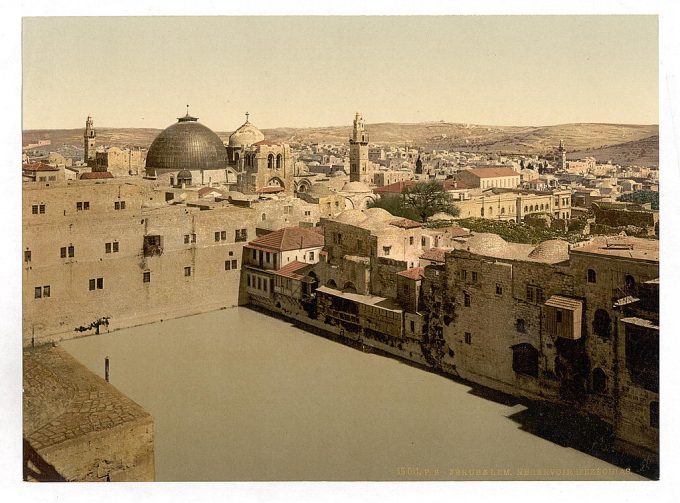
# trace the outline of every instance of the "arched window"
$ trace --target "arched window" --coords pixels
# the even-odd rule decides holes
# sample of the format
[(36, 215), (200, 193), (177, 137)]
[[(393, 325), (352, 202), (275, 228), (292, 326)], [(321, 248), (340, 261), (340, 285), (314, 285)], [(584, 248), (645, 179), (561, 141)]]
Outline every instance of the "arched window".
[(234, 159), (237, 163), (239, 161), (240, 157), (240, 156), (238, 152), (235, 152), (234, 155)]
[(282, 167), (282, 155), (280, 154), (279, 153), (276, 157), (276, 169), (281, 169)]
[(530, 205), (529, 210), (531, 212), (535, 211), (534, 210), (534, 206), (532, 205)]
[(592, 391), (595, 393), (602, 394), (606, 393), (607, 389), (607, 377), (604, 371), (599, 368), (595, 368), (592, 373)]
[(540, 210), (544, 210), (544, 204), (541, 204), (540, 206)]
[(343, 288), (343, 292), (356, 293), (357, 293), (357, 290), (355, 286), (352, 282), (346, 282)]
[(596, 272), (592, 269), (588, 269), (587, 272), (587, 282), (590, 283), (596, 283), (597, 281), (597, 276)]
[(491, 207), (489, 207), (489, 216), (493, 215), (493, 208)]
[(505, 209), (503, 206), (501, 209), (501, 214), (505, 214)]
[(608, 338), (611, 334), (611, 320), (608, 312), (602, 309), (595, 310), (593, 321), (593, 332), (597, 335), (601, 337)]
[(274, 158), (273, 154), (269, 154), (267, 160), (268, 158), (268, 169), (273, 169), (274, 167)]
[(525, 205), (524, 210), (525, 213), (528, 212), (528, 206)]
[(484, 209), (482, 206), (480, 209), (480, 216), (483, 217), (484, 217)]
[(266, 215), (267, 214), (263, 213), (261, 215), (261, 220), (264, 221), (266, 220)]

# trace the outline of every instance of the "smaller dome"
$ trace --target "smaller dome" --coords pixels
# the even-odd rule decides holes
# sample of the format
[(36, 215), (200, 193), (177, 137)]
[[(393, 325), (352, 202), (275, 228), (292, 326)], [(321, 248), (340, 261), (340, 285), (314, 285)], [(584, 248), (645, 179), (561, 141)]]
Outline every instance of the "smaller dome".
[(366, 183), (357, 181), (349, 182), (344, 185), (342, 189), (343, 192), (358, 193), (366, 192), (370, 192), (371, 190)]
[(355, 225), (361, 224), (367, 220), (367, 216), (361, 211), (356, 209), (350, 209), (342, 212), (334, 219), (337, 221), (343, 223)]
[(179, 182), (184, 181), (186, 181), (191, 182), (192, 178), (192, 173), (188, 170), (184, 169), (180, 171), (179, 171), (177, 175), (177, 179)]
[(534, 259), (553, 263), (565, 261), (569, 259), (569, 246), (567, 242), (563, 240), (549, 240), (540, 243), (534, 250), (529, 253), (528, 257)]
[(265, 139), (264, 134), (256, 127), (247, 120), (247, 121), (229, 136), (228, 147), (248, 147), (256, 143)]
[(382, 208), (370, 208), (362, 211), (367, 216), (372, 220), (382, 221), (385, 222), (390, 221), (395, 219), (395, 216), (394, 216), (386, 210)]
[(492, 255), (501, 253), (507, 249), (507, 243), (504, 239), (497, 235), (492, 233), (477, 233), (467, 240), (466, 244), (469, 252), (481, 255)]

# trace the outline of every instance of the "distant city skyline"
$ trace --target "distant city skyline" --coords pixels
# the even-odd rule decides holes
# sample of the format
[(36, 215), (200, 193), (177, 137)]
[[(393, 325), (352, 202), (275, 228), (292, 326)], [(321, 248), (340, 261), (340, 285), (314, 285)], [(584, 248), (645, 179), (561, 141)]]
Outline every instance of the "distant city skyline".
[(299, 17), (174, 17), (24, 18), (23, 23), (23, 129), (65, 129), (83, 127), (86, 116), (93, 115), (96, 127), (165, 128), (186, 112), (186, 107), (212, 130), (229, 131), (244, 123), (246, 111), (259, 128), (336, 126), (350, 124), (355, 112), (361, 110), (367, 123), (391, 122), (412, 123), (440, 121), (486, 125), (535, 126), (582, 122), (658, 124), (658, 25), (657, 16), (505, 16)]

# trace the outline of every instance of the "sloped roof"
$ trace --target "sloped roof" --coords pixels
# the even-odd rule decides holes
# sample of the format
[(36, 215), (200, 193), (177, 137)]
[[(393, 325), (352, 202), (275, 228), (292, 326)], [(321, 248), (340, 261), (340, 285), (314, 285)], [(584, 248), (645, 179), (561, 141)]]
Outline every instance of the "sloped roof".
[(88, 172), (82, 173), (81, 177), (79, 178), (83, 180), (92, 179), (109, 179), (114, 178), (112, 174), (113, 173), (107, 172), (109, 171), (105, 171), (103, 172)]
[(35, 163), (24, 163), (22, 167), (23, 171), (59, 171), (59, 167), (51, 166), (47, 164), (37, 162)]
[(468, 171), (479, 178), (490, 178), (499, 177), (516, 176), (520, 176), (520, 174), (509, 167), (487, 167), (485, 168), (475, 168), (467, 170)]
[(423, 253), (420, 258), (426, 260), (435, 262), (444, 263), (445, 261), (445, 253), (450, 249), (440, 248), (431, 248)]
[(377, 194), (400, 194), (405, 188), (409, 188), (414, 186), (418, 182), (411, 180), (407, 181), (402, 181), (394, 183), (380, 187), (374, 189), (373, 192)]
[(249, 243), (250, 247), (260, 248), (272, 251), (285, 251), (312, 248), (321, 247), (324, 245), (324, 236), (316, 231), (311, 229), (298, 227), (288, 227), (283, 229), (269, 233), (254, 240)]
[(421, 280), (424, 276), (424, 267), (417, 267), (398, 272), (397, 275), (416, 281)]
[(406, 218), (400, 218), (402, 219), (397, 219), (389, 221), (389, 224), (398, 227), (406, 229), (410, 229), (420, 227), (422, 227), (422, 224), (413, 220)]
[(297, 280), (301, 280), (305, 277), (303, 274), (299, 274), (299, 272), (306, 267), (313, 265), (298, 261), (294, 261), (285, 265), (285, 266), (274, 272), (274, 274), (280, 276)]

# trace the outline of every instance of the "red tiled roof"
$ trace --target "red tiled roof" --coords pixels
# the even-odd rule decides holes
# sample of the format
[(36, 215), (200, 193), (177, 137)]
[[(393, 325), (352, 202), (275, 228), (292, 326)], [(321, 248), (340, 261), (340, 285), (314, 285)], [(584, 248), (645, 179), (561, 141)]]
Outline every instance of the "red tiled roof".
[(276, 193), (281, 192), (285, 190), (283, 187), (277, 186), (265, 186), (255, 191), (258, 193), (263, 193), (267, 194), (272, 193)]
[(442, 180), (442, 184), (445, 190), (450, 191), (450, 190), (465, 189), (470, 189), (474, 187), (467, 183), (463, 181), (451, 179)]
[(36, 162), (38, 163), (24, 163), (22, 167), (23, 171), (59, 171), (59, 167), (51, 166), (47, 164)]
[(431, 248), (423, 253), (420, 258), (426, 260), (443, 263), (445, 262), (445, 253), (449, 250), (441, 248)]
[(105, 171), (103, 172), (88, 172), (82, 173), (81, 177), (79, 178), (83, 180), (92, 179), (109, 179), (114, 178), (112, 174), (113, 173), (107, 172), (109, 171)]
[(324, 236), (315, 231), (308, 228), (294, 227), (290, 227), (269, 233), (250, 242), (249, 246), (277, 251), (285, 251), (321, 247), (324, 245)]
[(417, 267), (398, 272), (397, 274), (403, 277), (417, 281), (422, 279), (424, 276), (424, 267)]
[(422, 227), (422, 224), (413, 220), (406, 218), (399, 219), (392, 220), (388, 223), (391, 225), (402, 228), (407, 229)]
[(451, 236), (452, 237), (462, 237), (470, 235), (470, 231), (462, 227), (456, 226), (451, 226), (447, 227), (442, 227), (437, 229), (438, 231), (442, 231)]
[(520, 176), (520, 174), (509, 167), (480, 167), (467, 170), (468, 171), (479, 178), (492, 178), (497, 177), (516, 176)]
[(410, 188), (414, 186), (418, 182), (411, 180), (407, 181), (402, 181), (394, 183), (381, 187), (376, 188), (372, 191), (377, 194), (399, 194), (406, 188)]
[(304, 278), (304, 275), (299, 274), (296, 272), (307, 266), (312, 265), (298, 261), (293, 261), (273, 273), (276, 275), (281, 276), (293, 279), (300, 280)]

